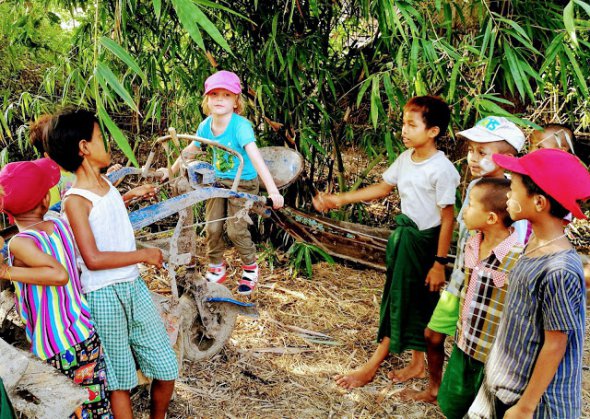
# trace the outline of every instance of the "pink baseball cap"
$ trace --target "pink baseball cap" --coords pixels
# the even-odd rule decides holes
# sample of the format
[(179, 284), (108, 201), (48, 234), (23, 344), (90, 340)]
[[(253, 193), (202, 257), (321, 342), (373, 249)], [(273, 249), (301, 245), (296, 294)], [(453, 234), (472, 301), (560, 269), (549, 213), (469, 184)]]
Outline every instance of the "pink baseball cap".
[(33, 161), (24, 161), (8, 163), (0, 172), (0, 185), (4, 191), (4, 195), (1, 201), (1, 205), (0, 210), (9, 216), (9, 221), (12, 222), (14, 216), (34, 209), (43, 199), (47, 194), (49, 190), (59, 182), (61, 175), (59, 166), (52, 160), (48, 158), (43, 158)]
[(205, 82), (205, 94), (207, 94), (211, 91), (215, 89), (225, 89), (235, 94), (240, 94), (242, 90), (240, 80), (238, 76), (234, 73), (229, 71), (221, 70), (208, 77)]
[(493, 154), (493, 160), (501, 167), (512, 172), (528, 176), (543, 190), (573, 214), (577, 219), (587, 219), (577, 201), (586, 199), (590, 197), (590, 173), (577, 157), (562, 150), (554, 149), (540, 149), (519, 158), (498, 154)]

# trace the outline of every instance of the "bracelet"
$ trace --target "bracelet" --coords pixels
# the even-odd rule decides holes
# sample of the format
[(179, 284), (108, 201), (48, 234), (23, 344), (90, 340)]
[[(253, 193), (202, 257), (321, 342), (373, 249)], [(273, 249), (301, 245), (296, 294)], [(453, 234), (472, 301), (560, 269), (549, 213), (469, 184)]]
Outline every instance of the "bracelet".
[(446, 265), (450, 262), (450, 258), (447, 256), (440, 256), (436, 255), (435, 254), (434, 261), (439, 263), (443, 265)]

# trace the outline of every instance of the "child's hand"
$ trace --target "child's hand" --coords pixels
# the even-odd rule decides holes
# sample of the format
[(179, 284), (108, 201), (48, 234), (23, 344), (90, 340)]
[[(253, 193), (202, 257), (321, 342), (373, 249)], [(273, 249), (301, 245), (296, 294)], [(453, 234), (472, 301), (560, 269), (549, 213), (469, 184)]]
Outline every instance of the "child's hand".
[(283, 207), (284, 205), (284, 198), (279, 192), (275, 193), (269, 194), (269, 198), (272, 200), (273, 204), (273, 209), (279, 209)]
[(117, 171), (123, 168), (124, 167), (120, 164), (113, 164), (115, 165), (111, 166), (108, 168), (106, 173), (109, 174), (113, 172)]
[(527, 409), (523, 408), (517, 403), (506, 411), (504, 415), (504, 419), (532, 419), (534, 416), (534, 410)]
[(445, 283), (445, 270), (444, 266), (435, 263), (428, 273), (426, 278), (425, 285), (429, 286), (429, 290), (432, 292), (438, 292), (442, 288)]
[(146, 184), (135, 188), (131, 190), (125, 194), (124, 199), (127, 202), (138, 199), (149, 199), (155, 196), (159, 189), (154, 185), (150, 184)]
[(163, 255), (161, 250), (156, 248), (147, 248), (139, 250), (143, 253), (143, 262), (147, 264), (155, 266), (161, 268), (163, 264)]
[(168, 168), (165, 167), (159, 168), (155, 172), (160, 175), (160, 179), (161, 181), (165, 181), (170, 178), (170, 171)]
[(4, 279), (7, 280), (11, 279), (10, 277), (9, 270), (10, 266), (4, 263), (5, 262), (0, 262), (0, 279)]
[(330, 194), (319, 193), (312, 198), (312, 202), (315, 209), (320, 212), (323, 212), (340, 207), (340, 204), (338, 196)]

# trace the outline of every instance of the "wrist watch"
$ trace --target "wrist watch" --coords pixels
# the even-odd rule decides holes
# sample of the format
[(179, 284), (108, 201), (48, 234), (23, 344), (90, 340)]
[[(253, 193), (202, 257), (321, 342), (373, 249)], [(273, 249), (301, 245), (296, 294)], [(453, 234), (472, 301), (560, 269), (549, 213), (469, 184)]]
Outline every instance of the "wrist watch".
[(434, 261), (439, 263), (443, 265), (447, 265), (448, 264), (450, 260), (448, 256), (440, 256), (436, 255), (434, 258)]

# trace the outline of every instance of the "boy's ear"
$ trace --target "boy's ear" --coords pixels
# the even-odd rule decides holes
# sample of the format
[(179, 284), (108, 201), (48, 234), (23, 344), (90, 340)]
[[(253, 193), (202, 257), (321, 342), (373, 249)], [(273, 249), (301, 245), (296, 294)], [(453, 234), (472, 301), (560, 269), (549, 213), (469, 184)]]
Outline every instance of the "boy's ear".
[(435, 138), (439, 135), (440, 131), (440, 127), (436, 126), (432, 126), (434, 127), (429, 128), (428, 132), (430, 137)]
[(545, 196), (543, 195), (538, 194), (534, 196), (534, 204), (536, 212), (542, 212), (548, 208), (549, 202)]
[(46, 195), (42, 201), (42, 205), (46, 208), (49, 208), (51, 200), (51, 194), (49, 190)]
[(81, 140), (78, 145), (79, 147), (79, 154), (82, 158), (83, 157), (88, 154), (88, 150), (87, 146), (88, 142), (85, 140)]

